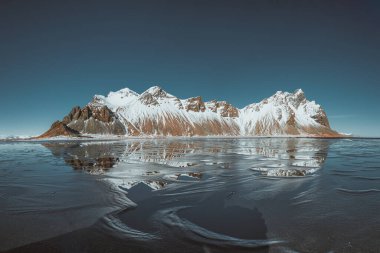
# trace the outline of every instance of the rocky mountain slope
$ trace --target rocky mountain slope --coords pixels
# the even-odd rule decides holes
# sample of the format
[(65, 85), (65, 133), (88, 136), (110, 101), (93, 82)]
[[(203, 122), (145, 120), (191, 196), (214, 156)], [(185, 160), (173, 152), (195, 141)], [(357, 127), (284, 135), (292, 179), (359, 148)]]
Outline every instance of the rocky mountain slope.
[(241, 109), (237, 108), (225, 101), (219, 101), (213, 100), (205, 103), (200, 96), (186, 99), (180, 99), (168, 93), (158, 86), (154, 86), (139, 94), (127, 88), (114, 92), (110, 92), (107, 96), (95, 95), (92, 101), (82, 108), (74, 107), (68, 115), (64, 117), (62, 121), (55, 122), (47, 132), (40, 136), (40, 138), (52, 137), (61, 135), (66, 136), (77, 136), (81, 134), (92, 134), (128, 136), (280, 136), (285, 135), (331, 137), (340, 136), (337, 132), (331, 129), (326, 114), (321, 106), (312, 101), (307, 100), (302, 90), (298, 89), (294, 93), (278, 92), (272, 96), (257, 103), (251, 104)]

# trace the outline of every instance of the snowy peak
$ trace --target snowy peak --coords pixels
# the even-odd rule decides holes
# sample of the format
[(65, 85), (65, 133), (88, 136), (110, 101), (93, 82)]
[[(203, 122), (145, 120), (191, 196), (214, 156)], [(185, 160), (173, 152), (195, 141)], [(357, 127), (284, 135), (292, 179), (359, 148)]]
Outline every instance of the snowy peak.
[(296, 96), (300, 96), (298, 95), (304, 96), (304, 93), (302, 89), (296, 89), (294, 93), (292, 93)]
[(111, 91), (107, 96), (99, 95), (95, 95), (92, 101), (87, 105), (94, 106), (106, 106), (110, 108), (114, 108), (124, 106), (137, 97), (139, 94), (132, 90), (128, 88), (124, 88), (115, 92)]
[(138, 96), (139, 94), (132, 90), (128, 88), (124, 88), (119, 90), (115, 92), (113, 92), (111, 91), (108, 95), (107, 97), (116, 96), (116, 95), (124, 97), (134, 96)]
[[(95, 95), (92, 101), (83, 108), (75, 107), (62, 121), (62, 126), (56, 124), (62, 130), (65, 126), (81, 134), (107, 134), (135, 136), (191, 136), (195, 135), (202, 136), (258, 136), (291, 135), (320, 136), (329, 137), (340, 136), (337, 132), (331, 130), (327, 116), (321, 106), (312, 101), (307, 100), (303, 91), (299, 88), (292, 93), (288, 92), (278, 91), (273, 95), (257, 103), (250, 104), (242, 109), (238, 109), (226, 101), (213, 100), (205, 103), (201, 96), (184, 99), (180, 99), (156, 85), (139, 94), (128, 88), (109, 93), (107, 96)], [(61, 131), (51, 131), (48, 133), (63, 132)]]
[(176, 97), (168, 93), (160, 87), (158, 86), (154, 86), (148, 89), (139, 96), (139, 100), (142, 104), (150, 106), (150, 105), (157, 106), (172, 107), (178, 109), (183, 109), (183, 106), (179, 98)]
[(321, 106), (312, 101), (307, 100), (304, 93), (301, 89), (298, 89), (293, 93), (278, 91), (272, 96), (256, 104), (252, 104), (242, 109), (242, 114), (244, 115), (241, 120), (244, 126), (244, 133), (250, 135), (256, 135), (259, 133), (265, 133), (265, 135), (282, 134), (297, 134), (295, 135), (311, 132), (323, 132), (324, 128), (331, 130), (329, 124), (326, 114)]
[(93, 97), (98, 97), (107, 99), (108, 101), (109, 99), (111, 103), (112, 101), (112, 99), (118, 100), (116, 99), (122, 99), (130, 97), (137, 97), (139, 94), (132, 90), (128, 88), (124, 88), (117, 91), (110, 91), (107, 96), (100, 95), (96, 95)]
[(159, 104), (155, 96), (154, 96), (149, 92), (145, 92), (141, 94), (138, 99), (142, 104), (147, 105), (152, 105), (154, 106), (159, 105)]
[(280, 91), (278, 91), (273, 95), (268, 98), (265, 99), (258, 103), (254, 103), (249, 105), (244, 108), (243, 109), (243, 110), (248, 109), (253, 109), (256, 111), (258, 111), (266, 105), (273, 106), (290, 106), (296, 108), (300, 107), (299, 106), (308, 102), (306, 99), (304, 92), (300, 89), (298, 89), (293, 93), (286, 92)]
[(277, 105), (283, 104), (287, 104), (289, 103), (293, 106), (297, 108), (298, 106), (306, 100), (304, 92), (300, 89), (298, 89), (293, 93), (286, 92), (280, 91), (278, 91), (272, 96), (265, 100), (269, 101), (267, 102), (272, 102)]
[(168, 97), (168, 93), (161, 88), (162, 87), (156, 86), (154, 86), (146, 90), (143, 94), (146, 93), (148, 93), (152, 95), (153, 97), (158, 98), (164, 98)]

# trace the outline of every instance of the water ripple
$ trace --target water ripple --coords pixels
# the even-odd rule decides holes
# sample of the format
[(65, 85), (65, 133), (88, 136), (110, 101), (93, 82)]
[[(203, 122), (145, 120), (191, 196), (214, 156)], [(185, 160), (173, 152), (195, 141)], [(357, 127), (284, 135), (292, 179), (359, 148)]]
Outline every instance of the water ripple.
[(102, 225), (101, 226), (103, 229), (114, 236), (124, 239), (125, 238), (133, 239), (139, 241), (148, 241), (162, 239), (157, 235), (145, 232), (132, 228), (128, 226), (118, 218), (117, 218), (115, 214), (110, 214), (105, 216), (101, 219), (101, 221)]
[(158, 211), (156, 219), (160, 220), (166, 225), (172, 228), (175, 228), (187, 238), (196, 242), (220, 247), (231, 247), (252, 248), (256, 248), (285, 243), (281, 240), (266, 240), (244, 239), (234, 237), (214, 232), (207, 229), (199, 226), (185, 219), (178, 216), (178, 211), (188, 208), (191, 206), (182, 206)]
[(335, 190), (342, 192), (352, 194), (358, 195), (362, 194), (375, 193), (379, 193), (380, 191), (380, 189), (369, 189), (359, 190), (355, 190), (342, 188), (338, 188)]

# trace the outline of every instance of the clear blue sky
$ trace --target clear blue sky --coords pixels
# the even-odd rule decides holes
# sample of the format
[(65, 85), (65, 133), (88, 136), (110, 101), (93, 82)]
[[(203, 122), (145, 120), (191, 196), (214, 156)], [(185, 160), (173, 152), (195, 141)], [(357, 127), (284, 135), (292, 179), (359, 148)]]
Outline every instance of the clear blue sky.
[(94, 94), (103, 94), (125, 87), (141, 92), (153, 85), (159, 85), (169, 92), (181, 98), (200, 95), (207, 99), (225, 99), (239, 107), (258, 101), (280, 90), (292, 91), (301, 87), (310, 100), (315, 100), (325, 108), (332, 126), (339, 131), (365, 136), (380, 136), (380, 83), (380, 1), (333, 0), (319, 1), (254, 0), (176, 1), (144, 0), (128, 1), (32, 0), (0, 0), (0, 7), (0, 135), (25, 135), (38, 134), (47, 129), (54, 120), (62, 118), (75, 105), (84, 105), (89, 102)]

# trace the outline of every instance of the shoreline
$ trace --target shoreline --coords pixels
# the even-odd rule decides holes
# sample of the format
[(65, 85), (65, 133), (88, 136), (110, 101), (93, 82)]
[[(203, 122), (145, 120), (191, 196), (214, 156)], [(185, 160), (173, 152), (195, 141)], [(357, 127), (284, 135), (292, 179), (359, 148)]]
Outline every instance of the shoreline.
[(304, 135), (296, 136), (289, 135), (267, 136), (105, 136), (98, 135), (96, 136), (70, 137), (63, 137), (47, 138), (39, 139), (34, 137), (30, 138), (16, 139), (0, 139), (0, 143), (3, 142), (38, 142), (36, 143), (45, 142), (69, 142), (76, 141), (80, 142), (85, 141), (93, 142), (100, 141), (117, 141), (140, 140), (194, 140), (217, 139), (256, 139), (292, 139), (290, 138), (299, 139), (380, 139), (380, 137), (372, 137), (350, 136), (302, 136)]

